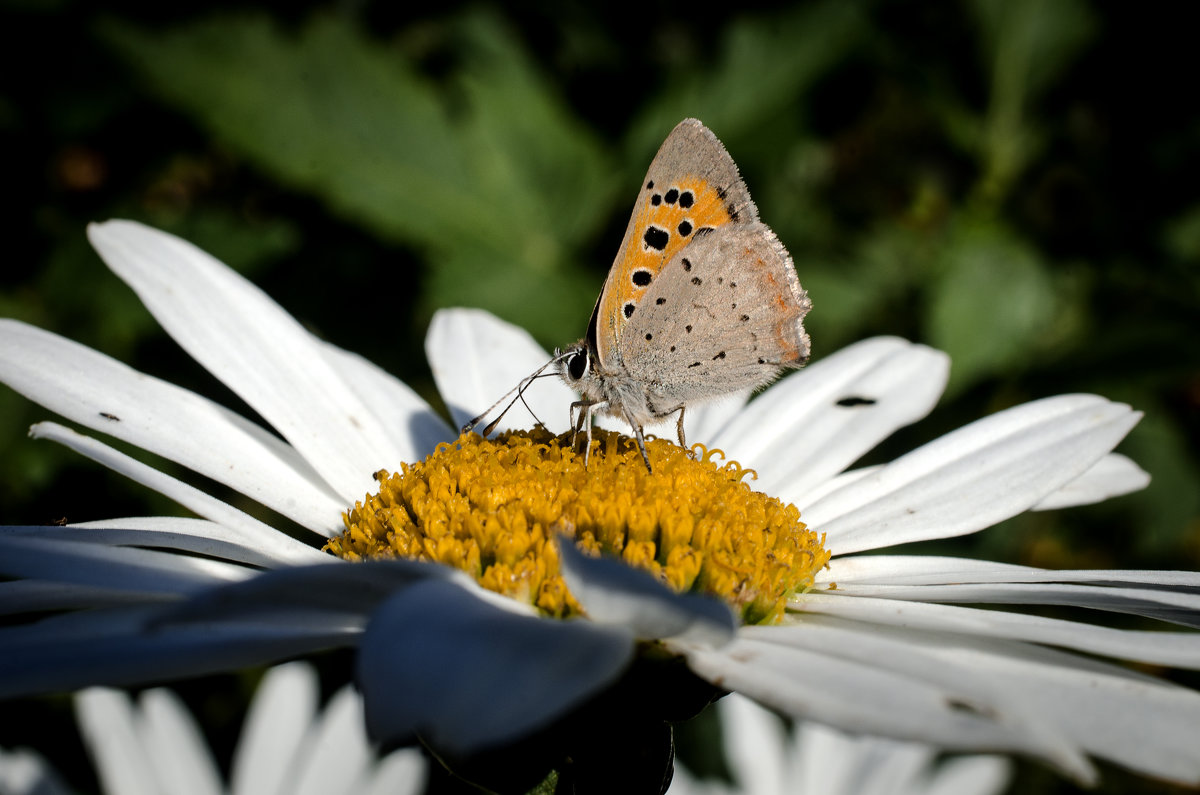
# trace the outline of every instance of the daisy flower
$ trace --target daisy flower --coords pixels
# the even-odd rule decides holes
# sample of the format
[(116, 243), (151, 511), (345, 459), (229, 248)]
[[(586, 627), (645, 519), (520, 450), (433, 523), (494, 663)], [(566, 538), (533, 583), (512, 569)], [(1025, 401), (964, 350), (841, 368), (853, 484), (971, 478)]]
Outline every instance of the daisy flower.
[[(242, 733), (236, 745), (228, 784), (190, 711), (170, 689), (156, 688), (142, 692), (136, 702), (122, 691), (92, 687), (74, 696), (77, 719), (84, 743), (93, 761), (103, 793), (110, 795), (155, 795), (166, 792), (245, 795), (414, 795), (424, 791), (427, 762), (415, 749), (399, 749), (379, 760), (363, 730), (361, 697), (348, 685), (334, 695), (323, 710), (319, 708), (319, 685), (314, 668), (298, 661), (273, 668), (265, 674), (250, 704)], [(71, 791), (39, 755), (29, 750), (0, 751), (0, 792), (18, 795), (64, 795)]]
[(670, 795), (799, 795), (816, 792), (832, 795), (998, 795), (1008, 786), (1013, 768), (1008, 758), (994, 755), (966, 755), (940, 760), (936, 749), (926, 745), (868, 736), (855, 736), (809, 721), (799, 721), (790, 732), (778, 716), (735, 692), (716, 704), (721, 720), (724, 751), (734, 782), (728, 783), (698, 778), (677, 763)]
[[(1193, 628), (1200, 617), (1200, 576), (1193, 572), (1047, 570), (961, 558), (869, 553), (873, 549), (976, 532), (1020, 512), (1098, 501), (1146, 485), (1143, 471), (1111, 451), (1141, 415), (1095, 395), (1066, 395), (1032, 402), (983, 418), (877, 468), (846, 469), (891, 432), (928, 414), (944, 386), (949, 363), (940, 352), (895, 338), (869, 338), (782, 380), (753, 401), (734, 400), (688, 413), (688, 437), (710, 445), (688, 452), (660, 439), (650, 444), (651, 474), (627, 439), (599, 430), (588, 468), (570, 444), (544, 430), (460, 437), (408, 388), (363, 359), (317, 339), (256, 288), (191, 244), (135, 223), (115, 221), (89, 228), (91, 243), (180, 345), (267, 421), (270, 430), (189, 391), (147, 376), (75, 343), (12, 320), (0, 324), (0, 380), (61, 416), (229, 487), (274, 515), (268, 523), (112, 448), (99, 438), (45, 421), (31, 435), (59, 442), (175, 500), (200, 518), (135, 517), (56, 527), (6, 528), (0, 538), (0, 605), (10, 613), (55, 612), (50, 617), (0, 629), (0, 695), (161, 680), (353, 645), (370, 736), (392, 744), (420, 738), (446, 761), (474, 759), (526, 737), (528, 765), (507, 782), (539, 781), (547, 769), (599, 789), (625, 773), (666, 785), (670, 775), (670, 721), (691, 714), (723, 691), (737, 691), (787, 714), (849, 730), (925, 742), (956, 751), (1001, 750), (1033, 755), (1084, 783), (1096, 781), (1095, 757), (1159, 778), (1200, 783), (1200, 694), (1120, 665), (1119, 661), (1200, 668), (1200, 635), (1189, 630), (1132, 630), (981, 606), (1049, 605), (1128, 613)], [(431, 368), (455, 424), (465, 422), (548, 357), (527, 334), (480, 311), (451, 310), (436, 315), (426, 344)], [(551, 378), (524, 391), (539, 419), (564, 421), (571, 394)], [(532, 422), (520, 404), (506, 418), (512, 428)], [(291, 522), (311, 535), (302, 541), (274, 528)]]

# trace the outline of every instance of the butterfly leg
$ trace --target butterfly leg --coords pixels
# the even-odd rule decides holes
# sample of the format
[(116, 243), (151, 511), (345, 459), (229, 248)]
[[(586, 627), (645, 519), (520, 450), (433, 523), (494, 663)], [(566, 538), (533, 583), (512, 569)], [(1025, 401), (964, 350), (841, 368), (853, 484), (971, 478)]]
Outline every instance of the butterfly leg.
[[(577, 450), (577, 442), (578, 436), (582, 431), (585, 435), (584, 464), (586, 468), (589, 459), (592, 435), (592, 418), (595, 413), (608, 405), (605, 401), (594, 402), (584, 401), (577, 401), (570, 404), (570, 418), (572, 426), (572, 448)], [(578, 415), (574, 414), (577, 409)]]
[[(583, 409), (588, 405), (586, 401), (575, 401), (570, 404), (569, 413), (569, 423), (571, 427), (572, 440), (572, 444), (575, 444), (575, 439), (582, 426), (582, 421)], [(576, 411), (579, 411), (579, 417), (576, 416)]]
[(571, 443), (573, 449), (577, 449), (577, 441), (579, 433), (583, 430), (585, 417), (590, 403), (587, 401), (577, 401), (570, 404), (569, 420), (571, 427)]
[(684, 422), (685, 406), (680, 406), (678, 410), (677, 429), (677, 433), (679, 446), (687, 450), (687, 445), (685, 437)]
[(648, 471), (652, 473), (652, 468), (649, 460), (645, 442), (643, 430), (642, 426), (629, 420), (632, 428), (634, 432), (637, 445)]

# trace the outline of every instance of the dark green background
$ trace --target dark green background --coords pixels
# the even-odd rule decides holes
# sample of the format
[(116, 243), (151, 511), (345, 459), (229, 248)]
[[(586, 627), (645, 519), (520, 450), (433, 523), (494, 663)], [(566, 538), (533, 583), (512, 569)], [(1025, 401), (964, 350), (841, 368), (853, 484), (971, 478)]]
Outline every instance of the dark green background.
[[(132, 217), (190, 238), (253, 279), (319, 335), (370, 357), (438, 403), (421, 347), (432, 310), (446, 306), (482, 306), (527, 327), (549, 348), (580, 336), (653, 151), (680, 118), (697, 115), (719, 135), (740, 166), (764, 217), (788, 247), (815, 306), (809, 320), (816, 358), (869, 334), (897, 334), (942, 348), (954, 357), (950, 389), (933, 416), (869, 456), (879, 461), (1003, 406), (1062, 392), (1091, 391), (1130, 403), (1147, 415), (1121, 448), (1154, 476), (1149, 489), (1106, 505), (1028, 516), (936, 549), (1050, 567), (1200, 568), (1197, 405), (1200, 401), (1200, 115), (1197, 111), (1194, 29), (1178, 5), (1025, 0), (756, 3), (738, 12), (675, 4), (587, 8), (538, 1), (514, 9), (487, 3), (387, 4), (106, 3), (0, 2), (0, 143), (5, 207), (0, 312), (57, 331), (162, 377), (239, 405), (229, 392), (185, 358), (85, 244), (87, 221)], [(5, 389), (0, 392), (0, 522), (28, 524), (174, 511), (172, 505), (24, 433), (47, 413)], [(70, 733), (63, 701), (4, 706), (0, 742), (51, 746), (53, 719)], [(186, 691), (226, 753), (246, 678), (193, 683)], [(1020, 783), (1028, 792), (1074, 791), (1038, 766), (1022, 765)], [(1102, 791), (1171, 791), (1108, 769)], [(95, 786), (82, 771), (71, 775), (81, 790)], [(64, 760), (78, 746), (59, 735)]]

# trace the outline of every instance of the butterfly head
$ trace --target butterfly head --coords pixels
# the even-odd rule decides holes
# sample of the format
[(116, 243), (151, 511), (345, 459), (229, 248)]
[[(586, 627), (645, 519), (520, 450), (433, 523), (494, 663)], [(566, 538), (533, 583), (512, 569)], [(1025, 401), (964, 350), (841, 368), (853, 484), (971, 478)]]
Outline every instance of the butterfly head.
[(581, 340), (563, 349), (556, 349), (554, 357), (561, 377), (566, 384), (586, 398), (594, 397), (598, 391), (598, 376), (595, 369), (596, 358), (587, 340)]

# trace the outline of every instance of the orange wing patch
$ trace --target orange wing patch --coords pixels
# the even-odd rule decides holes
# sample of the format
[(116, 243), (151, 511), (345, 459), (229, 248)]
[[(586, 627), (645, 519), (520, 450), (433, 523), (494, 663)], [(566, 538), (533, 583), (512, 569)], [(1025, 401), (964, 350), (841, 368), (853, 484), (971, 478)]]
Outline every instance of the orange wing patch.
[(597, 332), (602, 355), (615, 350), (615, 340), (623, 323), (633, 316), (641, 297), (666, 264), (697, 234), (739, 220), (736, 207), (726, 201), (726, 190), (699, 178), (692, 177), (661, 185), (652, 180), (646, 183), (622, 250), (610, 272), (599, 309)]
[(797, 317), (802, 319), (807, 310), (799, 311), (792, 308), (795, 302), (794, 291), (787, 285), (780, 285), (775, 277), (759, 258), (757, 271), (765, 273), (766, 279), (772, 287), (778, 290), (772, 301), (778, 321), (775, 325), (775, 340), (780, 344), (783, 354), (778, 364), (792, 364), (800, 362), (807, 356), (801, 353), (799, 345), (794, 340)]

